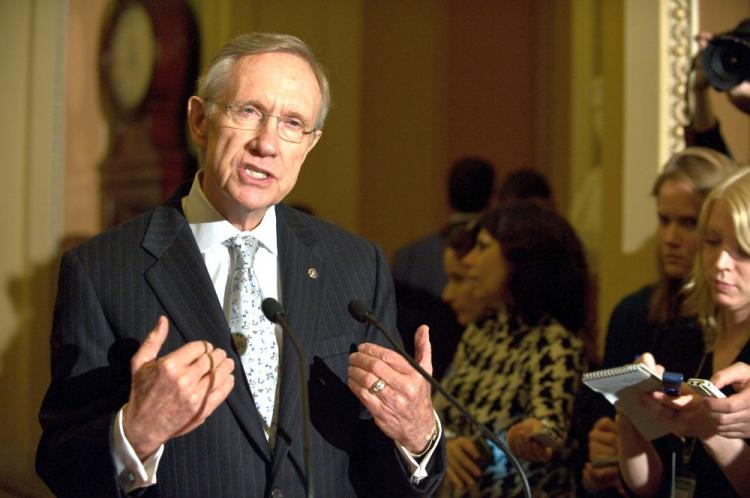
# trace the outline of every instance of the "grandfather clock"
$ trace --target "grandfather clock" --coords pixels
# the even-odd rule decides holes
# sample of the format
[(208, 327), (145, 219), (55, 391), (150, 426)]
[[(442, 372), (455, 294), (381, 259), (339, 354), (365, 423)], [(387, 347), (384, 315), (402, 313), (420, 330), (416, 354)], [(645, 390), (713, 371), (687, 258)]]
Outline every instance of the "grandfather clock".
[(177, 186), (194, 172), (197, 163), (188, 151), (185, 124), (186, 102), (193, 90), (198, 71), (199, 57), (199, 43), (197, 26), (191, 10), (185, 0), (115, 0), (104, 26), (99, 62), (102, 101), (109, 127), (109, 146), (107, 155), (102, 164), (103, 226), (108, 227), (119, 223), (163, 201)]

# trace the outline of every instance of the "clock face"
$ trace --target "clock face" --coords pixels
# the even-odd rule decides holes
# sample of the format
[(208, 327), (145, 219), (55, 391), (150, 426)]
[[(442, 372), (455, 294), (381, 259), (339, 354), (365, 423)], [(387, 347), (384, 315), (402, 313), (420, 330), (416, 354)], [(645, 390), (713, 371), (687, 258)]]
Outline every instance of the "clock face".
[(153, 74), (156, 51), (156, 44), (153, 25), (149, 14), (145, 7), (138, 3), (131, 3), (120, 13), (114, 27), (111, 44), (111, 59), (107, 72), (113, 95), (120, 107), (125, 110), (132, 110), (140, 104), (148, 91)]

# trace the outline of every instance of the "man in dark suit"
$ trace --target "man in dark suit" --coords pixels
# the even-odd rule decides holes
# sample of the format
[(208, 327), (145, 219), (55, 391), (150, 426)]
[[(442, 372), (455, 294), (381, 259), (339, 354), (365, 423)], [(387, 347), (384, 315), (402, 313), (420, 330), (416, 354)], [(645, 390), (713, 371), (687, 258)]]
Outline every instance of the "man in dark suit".
[[(200, 154), (202, 167), (191, 185), (184, 185), (170, 201), (64, 254), (52, 334), (52, 379), (39, 415), (44, 430), (37, 454), (37, 471), (57, 496), (118, 496), (127, 493), (164, 497), (303, 497), (308, 479), (305, 468), (298, 364), (278, 329), (275, 333), (281, 353), (273, 366), (277, 376), (271, 420), (261, 413), (249, 371), (258, 359), (242, 355), (240, 342), (233, 343), (227, 321), (234, 261), (226, 241), (249, 233), (258, 243), (251, 272), (264, 297), (279, 297), (287, 311), (287, 318), (304, 351), (304, 372), (310, 392), (312, 477), (316, 497), (394, 497), (429, 496), (443, 477), (444, 455), (440, 425), (432, 408), (429, 385), (398, 355), (383, 346), (377, 332), (347, 316), (346, 303), (355, 298), (367, 303), (387, 328), (395, 329), (393, 286), (379, 247), (315, 218), (279, 204), (293, 187), (306, 155), (319, 140), (330, 100), (326, 77), (307, 47), (293, 36), (262, 34), (242, 35), (221, 49), (200, 81), (198, 91), (188, 102), (188, 127)], [(428, 331), (423, 325), (414, 336), (417, 361), (429, 372), (431, 359)]]

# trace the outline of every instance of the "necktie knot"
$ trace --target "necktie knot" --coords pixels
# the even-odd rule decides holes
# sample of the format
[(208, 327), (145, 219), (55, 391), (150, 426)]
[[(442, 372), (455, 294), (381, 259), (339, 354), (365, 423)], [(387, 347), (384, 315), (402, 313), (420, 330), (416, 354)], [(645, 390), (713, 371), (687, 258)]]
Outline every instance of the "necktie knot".
[(240, 234), (225, 240), (224, 245), (230, 248), (235, 264), (235, 269), (246, 269), (252, 267), (255, 255), (259, 247), (259, 240), (252, 236), (247, 234)]

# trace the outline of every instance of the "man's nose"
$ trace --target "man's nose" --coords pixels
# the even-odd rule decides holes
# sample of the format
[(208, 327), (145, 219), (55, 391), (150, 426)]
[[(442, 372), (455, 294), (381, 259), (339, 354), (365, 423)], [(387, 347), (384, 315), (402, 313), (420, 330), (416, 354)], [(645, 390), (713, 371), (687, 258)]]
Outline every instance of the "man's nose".
[(268, 116), (258, 128), (249, 144), (253, 152), (261, 156), (275, 156), (278, 152), (280, 138), (277, 133), (277, 120), (272, 116)]

